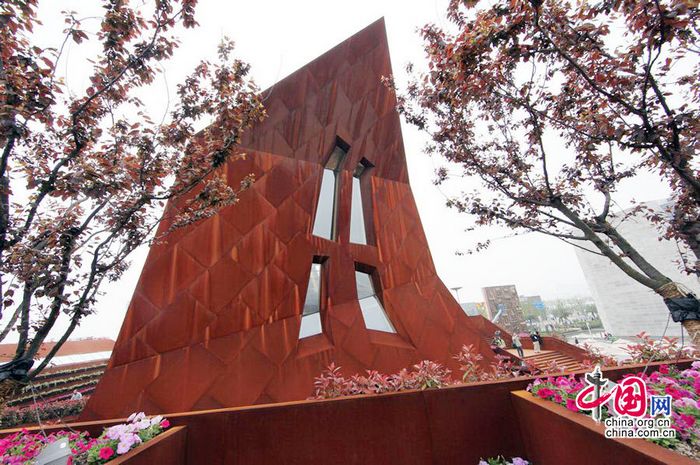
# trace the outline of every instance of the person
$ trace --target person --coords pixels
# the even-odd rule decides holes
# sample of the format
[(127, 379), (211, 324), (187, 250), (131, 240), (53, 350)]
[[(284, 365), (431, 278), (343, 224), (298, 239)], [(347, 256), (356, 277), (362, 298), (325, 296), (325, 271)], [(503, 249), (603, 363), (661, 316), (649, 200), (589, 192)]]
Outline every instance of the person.
[(517, 333), (513, 333), (512, 340), (513, 346), (517, 351), (520, 358), (524, 358), (524, 353), (521, 341), (518, 334)]
[(70, 400), (82, 400), (83, 396), (76, 388), (73, 392), (71, 397)]
[(532, 332), (530, 336), (531, 339), (533, 343), (533, 348), (535, 353), (539, 353), (541, 349), (540, 343), (540, 339), (539, 335), (535, 332)]
[(494, 336), (492, 340), (492, 345), (502, 349), (505, 349), (506, 345), (505, 341), (501, 338), (499, 329), (495, 331)]
[(576, 336), (574, 340), (575, 344), (575, 345), (579, 345), (579, 341), (577, 337)]

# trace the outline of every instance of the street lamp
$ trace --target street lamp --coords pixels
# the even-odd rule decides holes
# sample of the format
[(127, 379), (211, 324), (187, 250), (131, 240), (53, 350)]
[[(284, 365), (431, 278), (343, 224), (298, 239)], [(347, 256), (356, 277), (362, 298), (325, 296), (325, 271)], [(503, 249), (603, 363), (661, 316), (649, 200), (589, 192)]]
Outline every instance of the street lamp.
[(450, 288), (451, 290), (455, 292), (458, 304), (461, 304), (461, 301), (459, 295), (459, 290), (463, 287), (459, 286), (458, 287), (454, 287)]

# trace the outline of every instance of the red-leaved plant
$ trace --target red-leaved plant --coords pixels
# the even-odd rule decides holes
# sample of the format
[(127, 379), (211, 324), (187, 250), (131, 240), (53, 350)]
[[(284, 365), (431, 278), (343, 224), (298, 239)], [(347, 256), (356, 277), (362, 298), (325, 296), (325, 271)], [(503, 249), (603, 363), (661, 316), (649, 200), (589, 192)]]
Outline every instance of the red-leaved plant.
[(386, 375), (374, 370), (368, 370), (366, 376), (354, 375), (346, 379), (340, 372), (340, 368), (331, 363), (314, 382), (314, 394), (311, 399), (323, 399), (366, 394), (377, 394), (415, 389), (429, 389), (443, 387), (453, 383), (450, 377), (450, 370), (438, 363), (426, 360), (414, 365), (411, 371), (404, 369), (395, 374)]
[(476, 352), (475, 347), (472, 344), (468, 345), (463, 345), (461, 351), (452, 357), (460, 363), (460, 369), (463, 373), (462, 380), (464, 382), (474, 382), (487, 380), (489, 376), (483, 369), (480, 363), (483, 359), (482, 355)]
[(584, 368), (591, 369), (597, 365), (604, 367), (612, 367), (620, 365), (621, 363), (611, 356), (600, 353), (600, 350), (592, 346), (588, 343), (584, 343), (582, 347), (586, 354), (583, 362), (581, 363)]
[(679, 338), (675, 337), (664, 337), (660, 340), (654, 340), (644, 332), (642, 332), (636, 336), (640, 339), (639, 343), (627, 345), (626, 350), (630, 356), (629, 362), (634, 363), (645, 363), (649, 361), (669, 361), (684, 358), (692, 358), (697, 355), (697, 351), (692, 347), (683, 346), (679, 344)]
[(563, 372), (564, 370), (563, 368), (559, 366), (555, 360), (552, 360), (547, 366), (540, 370), (545, 374), (554, 374)]
[(519, 364), (513, 363), (513, 359), (509, 357), (501, 355), (496, 355), (497, 363), (495, 364), (491, 364), (491, 374), (490, 372), (485, 380), (499, 380), (512, 378), (516, 377), (525, 376), (538, 370), (538, 368), (531, 363), (525, 361), (524, 364), (518, 363)]

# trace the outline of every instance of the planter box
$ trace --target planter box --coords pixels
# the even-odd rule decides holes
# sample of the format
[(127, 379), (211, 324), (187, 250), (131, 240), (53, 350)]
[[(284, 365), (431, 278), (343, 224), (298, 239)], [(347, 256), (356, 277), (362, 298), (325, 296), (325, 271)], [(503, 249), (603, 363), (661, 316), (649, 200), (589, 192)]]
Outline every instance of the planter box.
[(185, 465), (186, 461), (186, 450), (187, 430), (185, 426), (179, 426), (171, 428), (142, 445), (119, 457), (108, 462), (106, 465), (148, 465), (152, 464), (165, 465)]
[(604, 425), (595, 423), (589, 416), (571, 411), (553, 402), (537, 398), (527, 391), (517, 391), (510, 393), (519, 424), (521, 435), (528, 459), (539, 465), (584, 465), (595, 464), (618, 465), (699, 465), (696, 461), (672, 451), (642, 439), (609, 439), (604, 436)]

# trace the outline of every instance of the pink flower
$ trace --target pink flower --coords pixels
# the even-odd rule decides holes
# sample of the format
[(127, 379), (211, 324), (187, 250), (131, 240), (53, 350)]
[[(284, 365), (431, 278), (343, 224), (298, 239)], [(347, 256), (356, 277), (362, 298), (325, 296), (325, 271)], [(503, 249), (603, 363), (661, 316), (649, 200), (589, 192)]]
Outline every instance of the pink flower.
[(537, 394), (540, 398), (545, 399), (553, 395), (554, 393), (554, 391), (548, 388), (543, 388), (539, 390), (538, 390)]
[(169, 420), (165, 419), (160, 423), (160, 427), (164, 429), (169, 427), (170, 425), (170, 424)]
[(121, 455), (127, 452), (131, 449), (136, 445), (141, 443), (142, 441), (138, 435), (134, 433), (127, 432), (119, 437), (119, 441), (117, 449), (117, 453)]
[(691, 398), (687, 397), (683, 398), (674, 400), (673, 404), (674, 406), (679, 408), (690, 407), (696, 407), (697, 405), (696, 401)]
[(579, 410), (576, 404), (574, 399), (567, 399), (566, 404), (567, 409), (574, 412), (578, 412)]
[(559, 393), (555, 393), (554, 397), (554, 401), (557, 403), (561, 403), (563, 402), (563, 398), (562, 397)]
[(99, 454), (100, 459), (106, 460), (113, 456), (114, 452), (112, 448), (108, 447), (104, 447), (100, 449)]
[(678, 385), (677, 380), (673, 379), (675, 378), (667, 377), (660, 377), (659, 380), (661, 382), (668, 385)]
[(700, 394), (700, 376), (699, 378), (695, 378), (695, 380), (693, 384), (694, 389), (696, 393), (696, 394)]
[(679, 399), (683, 397), (679, 393), (673, 386), (668, 385), (665, 390), (667, 394), (671, 396), (674, 400)]
[(666, 394), (670, 395), (674, 400), (688, 397), (692, 397), (692, 394), (688, 391), (683, 389), (679, 389), (676, 385), (667, 385), (665, 388)]
[(669, 373), (669, 369), (668, 365), (662, 365), (660, 366), (658, 371), (663, 374), (667, 374)]
[(692, 427), (695, 423), (695, 419), (693, 416), (685, 414), (680, 414), (679, 416), (681, 421), (685, 428), (687, 428)]
[(564, 377), (558, 377), (556, 380), (556, 386), (559, 387), (568, 387), (570, 384), (568, 379)]

